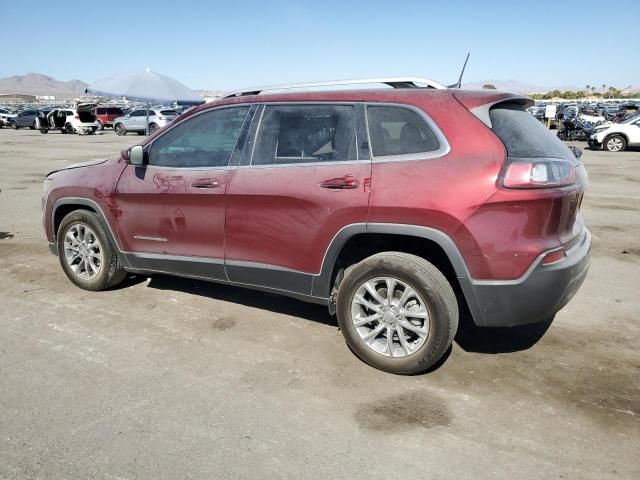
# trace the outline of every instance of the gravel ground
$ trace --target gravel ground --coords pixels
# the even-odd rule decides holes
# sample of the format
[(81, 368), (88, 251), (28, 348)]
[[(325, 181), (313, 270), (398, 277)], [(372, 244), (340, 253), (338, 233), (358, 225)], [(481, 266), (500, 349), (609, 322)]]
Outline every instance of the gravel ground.
[(35, 131), (1, 129), (0, 134), (0, 402), (0, 478), (102, 478), (107, 479), (244, 478), (421, 478), (574, 479), (640, 478), (640, 273), (640, 151), (615, 154), (586, 151), (583, 157), (592, 179), (582, 209), (594, 238), (593, 264), (584, 286), (539, 340), (539, 328), (513, 331), (462, 329), (447, 360), (429, 374), (405, 378), (382, 373), (361, 363), (346, 347), (336, 324), (324, 308), (273, 295), (172, 277), (130, 278), (122, 288), (100, 293), (82, 292), (68, 281), (47, 248), (41, 227), (40, 192), (46, 172), (72, 163), (113, 155), (138, 136), (117, 137), (110, 131), (94, 136), (42, 135)]

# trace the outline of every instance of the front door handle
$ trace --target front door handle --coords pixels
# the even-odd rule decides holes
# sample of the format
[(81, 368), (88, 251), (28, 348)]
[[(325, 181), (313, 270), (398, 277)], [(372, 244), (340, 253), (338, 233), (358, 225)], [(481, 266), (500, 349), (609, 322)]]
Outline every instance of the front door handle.
[(191, 186), (195, 188), (206, 188), (210, 189), (219, 187), (220, 185), (218, 181), (214, 179), (201, 179), (195, 181), (191, 183)]
[(326, 180), (320, 183), (319, 187), (324, 188), (337, 190), (344, 189), (355, 189), (360, 186), (360, 182), (351, 175), (344, 175), (346, 176)]

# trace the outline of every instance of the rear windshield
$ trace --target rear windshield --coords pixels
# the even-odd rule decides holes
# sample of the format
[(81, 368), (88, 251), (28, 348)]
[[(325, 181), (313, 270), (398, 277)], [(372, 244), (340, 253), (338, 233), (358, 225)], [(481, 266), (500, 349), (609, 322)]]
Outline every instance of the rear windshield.
[(161, 113), (159, 114), (163, 115), (172, 116), (170, 115), (176, 116), (180, 115), (175, 111), (173, 110), (163, 110), (159, 112)]
[(558, 158), (575, 160), (574, 155), (555, 135), (551, 133), (521, 105), (509, 103), (503, 103), (492, 108), (489, 113), (493, 131), (503, 141), (509, 157), (518, 158)]

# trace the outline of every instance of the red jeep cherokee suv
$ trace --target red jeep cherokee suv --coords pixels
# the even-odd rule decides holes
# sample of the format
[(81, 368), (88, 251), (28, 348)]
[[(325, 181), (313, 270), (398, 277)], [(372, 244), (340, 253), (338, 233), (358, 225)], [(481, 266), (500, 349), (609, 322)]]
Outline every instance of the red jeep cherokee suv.
[(508, 93), (412, 87), (404, 83), (389, 89), (235, 95), (194, 109), (113, 159), (73, 166), (47, 175), (43, 199), (43, 222), (49, 244), (70, 280), (81, 288), (94, 291), (111, 287), (122, 281), (128, 272), (142, 274), (165, 273), (254, 288), (326, 305), (336, 316), (349, 347), (364, 361), (384, 371), (409, 374), (426, 370), (441, 358), (454, 339), (460, 310), (467, 306), (477, 326), (511, 326), (548, 320), (570, 300), (585, 278), (590, 261), (591, 238), (578, 211), (587, 182), (586, 169), (573, 153), (524, 110), (531, 101)]

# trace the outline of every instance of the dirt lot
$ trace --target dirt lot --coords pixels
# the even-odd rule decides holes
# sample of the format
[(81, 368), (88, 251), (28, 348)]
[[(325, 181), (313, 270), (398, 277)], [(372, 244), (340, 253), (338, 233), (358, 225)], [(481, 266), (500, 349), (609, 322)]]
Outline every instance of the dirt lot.
[(591, 182), (582, 210), (594, 237), (594, 255), (589, 276), (574, 300), (559, 314), (542, 339), (529, 348), (539, 332), (527, 329), (512, 333), (464, 329), (447, 360), (434, 372), (413, 378), (383, 374), (361, 363), (345, 346), (336, 324), (323, 308), (267, 294), (170, 277), (132, 278), (120, 289), (98, 293), (83, 292), (68, 282), (46, 245), (41, 226), (40, 195), (44, 174), (71, 163), (113, 155), (138, 136), (116, 137), (112, 132), (90, 137), (2, 129), (0, 135), (0, 478), (102, 478), (106, 479), (213, 478), (440, 478), (573, 478), (577, 479), (640, 478), (640, 173), (640, 152), (584, 152)]

